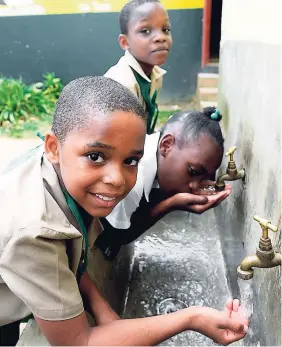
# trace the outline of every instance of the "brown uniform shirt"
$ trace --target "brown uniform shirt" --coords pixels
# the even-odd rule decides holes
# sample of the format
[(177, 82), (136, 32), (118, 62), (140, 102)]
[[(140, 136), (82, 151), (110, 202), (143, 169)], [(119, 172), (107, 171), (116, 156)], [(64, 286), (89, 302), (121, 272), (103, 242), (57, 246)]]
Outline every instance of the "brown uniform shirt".
[[(52, 165), (45, 157), (42, 146), (30, 152), (29, 158), (0, 176), (0, 326), (22, 319), (32, 313), (42, 319), (49, 320), (63, 320), (75, 317), (82, 313), (84, 309), (76, 278), (76, 274), (81, 257), (83, 245), (83, 238), (78, 225), (67, 205), (55, 171)], [(94, 219), (88, 231), (89, 243), (91, 248), (101, 228), (98, 219)], [(104, 267), (102, 274), (96, 276), (99, 280), (103, 280), (106, 272)], [(95, 268), (100, 268), (98, 263)]]

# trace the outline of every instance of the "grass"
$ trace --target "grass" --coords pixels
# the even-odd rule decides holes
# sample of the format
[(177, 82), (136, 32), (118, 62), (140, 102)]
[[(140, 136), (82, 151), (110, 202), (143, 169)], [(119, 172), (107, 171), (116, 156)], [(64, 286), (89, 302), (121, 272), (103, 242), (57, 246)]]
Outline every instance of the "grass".
[(0, 134), (18, 138), (29, 136), (30, 131), (32, 133), (38, 129), (42, 131), (49, 127), (49, 122), (54, 111), (55, 105), (62, 89), (63, 89), (63, 85), (60, 79), (56, 77), (54, 73), (48, 73), (43, 76), (43, 81), (28, 85), (24, 83), (22, 79), (18, 79), (8, 78), (0, 76)]
[(159, 112), (157, 124), (157, 128), (161, 127), (174, 112), (175, 111), (167, 110), (163, 110), (159, 111)]

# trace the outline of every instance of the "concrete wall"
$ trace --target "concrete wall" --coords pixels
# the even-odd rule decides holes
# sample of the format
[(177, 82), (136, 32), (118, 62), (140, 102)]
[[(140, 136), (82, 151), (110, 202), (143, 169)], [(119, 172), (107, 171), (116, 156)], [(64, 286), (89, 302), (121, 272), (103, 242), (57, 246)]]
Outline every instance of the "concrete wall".
[[(72, 14), (64, 15), (41, 15), (10, 17), (0, 17), (0, 75), (16, 77), (22, 76), (27, 83), (41, 80), (43, 74), (47, 72), (55, 72), (66, 83), (79, 76), (104, 74), (111, 66), (115, 64), (123, 53), (116, 41), (119, 33), (118, 18), (118, 13), (105, 13)], [(162, 102), (170, 102), (188, 99), (195, 94), (197, 77), (201, 65), (202, 9), (169, 10), (171, 22), (174, 44), (167, 62), (164, 68), (169, 71), (165, 78), (161, 98)]]
[(226, 137), (226, 149), (234, 145), (238, 147), (235, 157), (237, 164), (245, 166), (247, 175), (245, 185), (241, 181), (233, 182), (233, 193), (225, 204), (216, 210), (217, 215), (222, 231), (223, 248), (232, 289), (234, 295), (240, 293), (249, 310), (251, 318), (251, 329), (244, 341), (244, 345), (281, 346), (281, 267), (270, 269), (256, 269), (253, 280), (248, 281), (236, 280), (236, 267), (246, 255), (255, 254), (261, 234), (260, 225), (252, 219), (255, 214), (269, 219), (280, 227), (277, 233), (269, 232), (275, 250), (281, 252), (281, 121), (282, 113), (281, 102), (282, 90), (281, 86), (282, 48), (282, 36), (281, 25), (282, 5), (281, 1), (247, 0), (224, 0), (223, 5), (222, 32), (220, 59), (220, 87), (219, 106), (224, 115), (223, 124)]

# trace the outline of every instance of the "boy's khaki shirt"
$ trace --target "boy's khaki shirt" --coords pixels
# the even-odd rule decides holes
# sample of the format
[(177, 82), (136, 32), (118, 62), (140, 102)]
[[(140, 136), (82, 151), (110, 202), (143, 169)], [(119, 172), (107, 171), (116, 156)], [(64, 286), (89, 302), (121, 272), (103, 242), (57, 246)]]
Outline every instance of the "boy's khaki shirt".
[[(0, 326), (22, 319), (31, 313), (45, 320), (63, 320), (75, 317), (82, 313), (84, 309), (76, 278), (76, 274), (81, 256), (83, 239), (76, 222), (66, 203), (60, 187), (57, 175), (53, 167), (43, 154), (42, 146), (30, 152), (30, 158), (15, 168), (0, 176), (0, 297)], [(89, 236), (89, 245), (93, 245), (96, 236), (101, 230), (100, 224), (96, 218), (90, 227)]]
[(150, 78), (146, 75), (137, 60), (133, 57), (129, 51), (126, 51), (123, 57), (121, 57), (117, 64), (112, 67), (106, 72), (104, 76), (112, 79), (118, 82), (126, 87), (137, 96), (143, 107), (146, 111), (146, 104), (141, 92), (139, 85), (133, 73), (132, 68), (141, 76), (151, 84), (150, 94), (151, 98), (154, 95), (155, 91), (159, 92), (162, 86), (163, 76), (166, 72), (166, 71), (158, 66), (154, 66)]

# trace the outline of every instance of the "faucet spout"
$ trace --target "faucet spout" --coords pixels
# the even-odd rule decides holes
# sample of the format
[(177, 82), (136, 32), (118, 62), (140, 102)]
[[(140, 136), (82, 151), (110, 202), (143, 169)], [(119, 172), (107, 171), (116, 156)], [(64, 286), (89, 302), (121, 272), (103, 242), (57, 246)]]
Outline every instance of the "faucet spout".
[(234, 170), (230, 170), (228, 168), (226, 174), (224, 174), (218, 177), (215, 186), (217, 191), (218, 190), (224, 190), (225, 186), (225, 181), (233, 181), (237, 180), (242, 179), (245, 177), (245, 171), (244, 169), (238, 170), (240, 171)]
[(238, 267), (237, 270), (238, 277), (244, 280), (248, 280), (252, 278), (254, 273), (254, 269), (252, 268), (270, 268), (275, 267), (280, 265), (281, 267), (281, 261), (282, 257), (280, 253), (277, 253), (273, 251), (273, 256), (270, 260), (268, 257), (264, 257), (259, 254), (248, 256), (244, 259)]
[(238, 277), (244, 280), (248, 280), (252, 278), (254, 273), (254, 268), (270, 268), (278, 266), (281, 266), (282, 254), (274, 251), (271, 240), (268, 236), (268, 229), (269, 229), (277, 233), (278, 227), (274, 225), (268, 220), (255, 215), (253, 218), (259, 223), (262, 229), (262, 235), (259, 241), (259, 246), (256, 251), (256, 255), (247, 256), (240, 264), (237, 269), (237, 273)]
[(236, 164), (233, 158), (234, 152), (236, 149), (236, 147), (232, 147), (226, 154), (226, 156), (230, 155), (230, 157), (226, 171), (226, 173), (218, 177), (215, 186), (216, 191), (220, 191), (224, 190), (225, 186), (225, 181), (233, 181), (241, 179), (244, 179), (245, 175), (245, 171), (246, 170), (242, 169), (238, 171), (236, 165)]

